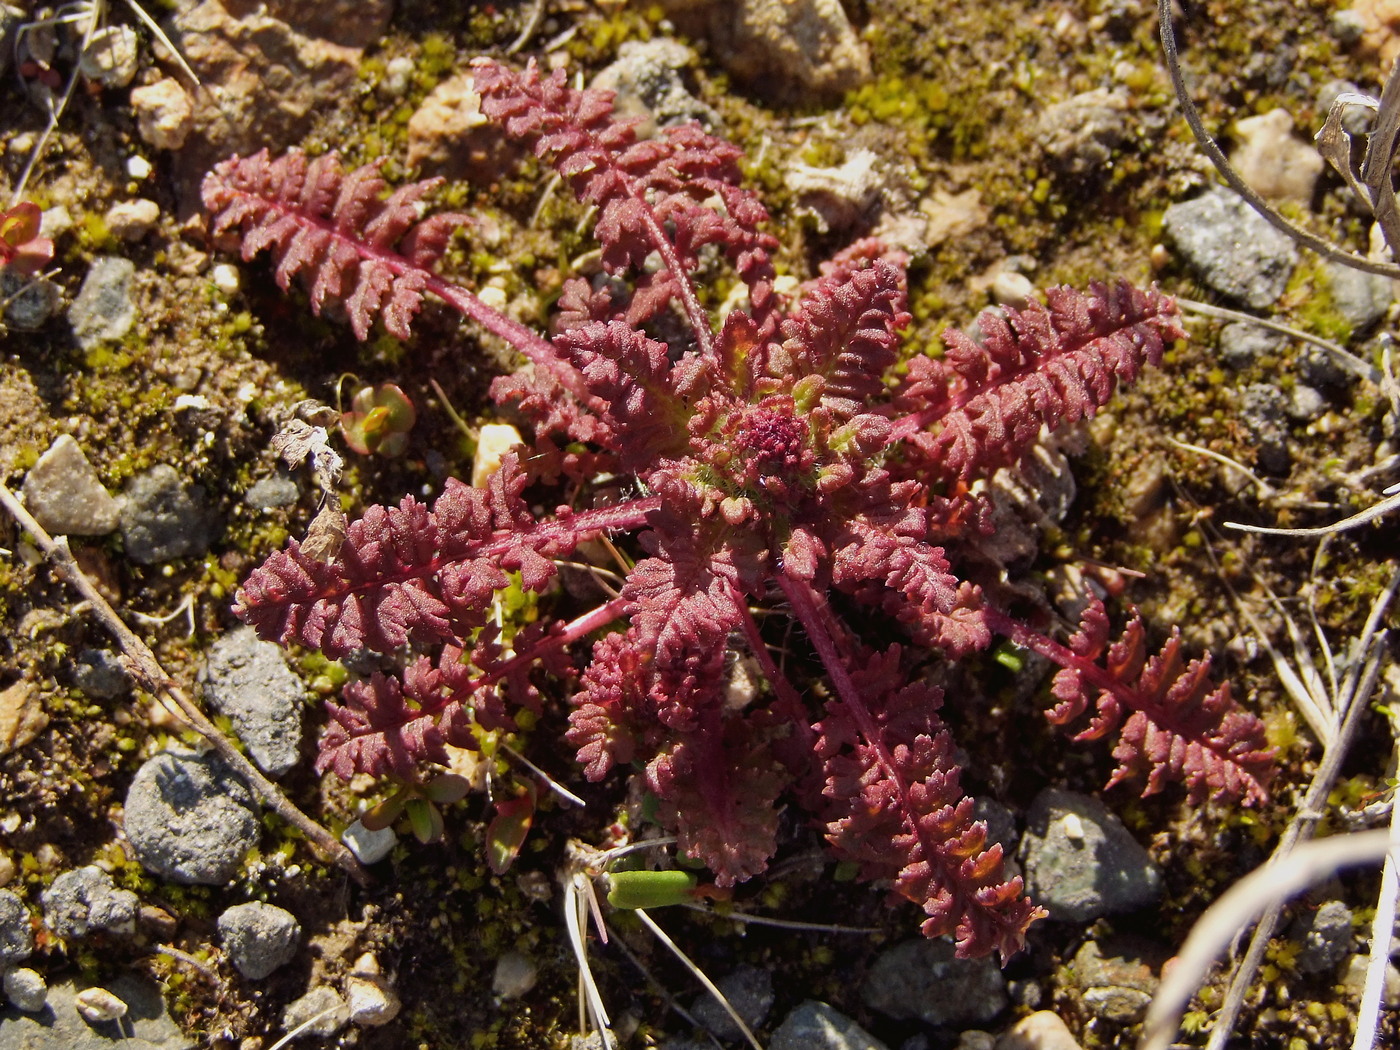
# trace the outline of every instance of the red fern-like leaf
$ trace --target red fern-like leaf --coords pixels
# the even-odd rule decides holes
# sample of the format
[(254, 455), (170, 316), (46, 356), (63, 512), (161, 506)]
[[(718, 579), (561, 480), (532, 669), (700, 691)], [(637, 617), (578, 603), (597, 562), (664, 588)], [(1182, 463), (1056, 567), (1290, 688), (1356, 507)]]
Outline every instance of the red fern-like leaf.
[(315, 646), (334, 658), (361, 646), (388, 653), (401, 645), (461, 641), (484, 623), (485, 613), (496, 591), (509, 583), (506, 572), (518, 572), (525, 589), (541, 590), (556, 573), (552, 559), (569, 555), (583, 539), (611, 530), (638, 527), (658, 502), (654, 498), (574, 515), (564, 507), (554, 518), (536, 521), (519, 494), (526, 481), (511, 453), (484, 491), (450, 478), (432, 509), (407, 496), (398, 507), (371, 507), (348, 531), (337, 557), (327, 564), (304, 555), (296, 543), (273, 555), (249, 577), (237, 594), (235, 612), (265, 639)]
[(976, 957), (997, 949), (1005, 959), (1021, 948), (1028, 925), (1045, 913), (1023, 895), (1020, 877), (1003, 880), (1001, 845), (986, 846), (986, 825), (972, 818), (973, 801), (962, 793), (951, 740), (935, 713), (942, 701), (941, 691), (922, 683), (902, 684), (899, 647), (871, 657), (850, 679), (866, 714), (846, 699), (830, 701), (818, 730), (817, 753), (826, 770), (827, 837), (838, 853), (860, 863), (862, 878), (891, 881), (895, 892), (922, 907), (928, 917), (921, 928), (927, 937), (954, 936), (959, 957)]
[(895, 423), (895, 435), (914, 446), (920, 466), (951, 480), (967, 480), (1018, 460), (1038, 437), (1042, 426), (1054, 428), (1092, 414), (1109, 401), (1118, 381), (1133, 382), (1146, 363), (1159, 363), (1165, 342), (1183, 337), (1173, 300), (1153, 290), (1137, 290), (1124, 282), (1113, 288), (1094, 283), (1088, 295), (1063, 287), (1047, 290), (1047, 307), (1033, 302), (1023, 311), (1007, 310), (1005, 320), (989, 310), (978, 319), (984, 337), (980, 344), (954, 328), (943, 333), (947, 351), (945, 359), (914, 358), (899, 400), (911, 413)]
[(1252, 804), (1266, 802), (1268, 784), (1274, 771), (1274, 752), (1267, 747), (1263, 722), (1234, 704), (1228, 683), (1217, 686), (1209, 680), (1209, 657), (1185, 661), (1176, 631), (1157, 654), (1149, 657), (1141, 620), (1134, 618), (1117, 641), (1108, 645), (1108, 620), (1101, 603), (1093, 602), (1085, 612), (1080, 628), (1067, 647), (1036, 640), (1021, 627), (1012, 636), (1061, 664), (1051, 689), (1058, 702), (1046, 715), (1054, 724), (1067, 725), (1095, 704), (1090, 724), (1075, 739), (1098, 739), (1117, 730), (1120, 736), (1113, 753), (1119, 763), (1107, 786), (1131, 779), (1145, 779), (1144, 795), (1154, 794), (1170, 782), (1184, 782), (1193, 804), (1209, 797)]
[(909, 322), (903, 270), (878, 258), (869, 267), (848, 272), (840, 267), (809, 285), (803, 298), (780, 326), (789, 376), (822, 378), (821, 401), (837, 420), (843, 421), (864, 410), (871, 400), (884, 392), (884, 376), (896, 359), (900, 332)]
[(446, 745), (474, 747), (471, 711), (466, 704), (469, 676), (461, 648), (446, 646), (436, 663), (422, 656), (405, 668), (402, 681), (376, 672), (367, 680), (348, 684), (343, 691), (344, 705), (327, 704), (332, 720), (325, 729), (316, 763), (317, 772), (331, 770), (347, 782), (356, 773), (375, 775), (392, 774), (403, 780), (411, 780), (424, 762), (447, 762)]
[(390, 333), (405, 339), (424, 293), (435, 283), (431, 270), (443, 252), (453, 229), (468, 221), (468, 216), (443, 212), (421, 220), (416, 205), (442, 180), (432, 179), (404, 185), (385, 196), (387, 185), (379, 175), (380, 161), (345, 173), (334, 153), (310, 159), (296, 150), (271, 160), (266, 150), (247, 157), (234, 157), (219, 164), (204, 180), (202, 194), (216, 233), (240, 227), (245, 260), (267, 249), (276, 258), (276, 281), (284, 288), (302, 270), (309, 275), (311, 307), (318, 315), (327, 302), (343, 302), (356, 337), (365, 340), (374, 316), (379, 313)]

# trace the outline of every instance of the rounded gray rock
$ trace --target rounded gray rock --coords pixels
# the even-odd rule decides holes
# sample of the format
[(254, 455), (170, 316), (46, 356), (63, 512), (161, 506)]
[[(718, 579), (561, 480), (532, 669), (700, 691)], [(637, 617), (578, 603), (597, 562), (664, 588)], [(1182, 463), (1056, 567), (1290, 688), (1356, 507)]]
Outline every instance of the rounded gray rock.
[(1047, 789), (1039, 794), (1029, 810), (1021, 850), (1027, 893), (1057, 921), (1086, 922), (1105, 915), (1130, 912), (1158, 901), (1163, 893), (1162, 871), (1116, 816), (1095, 798), (1057, 789)]
[(144, 869), (178, 883), (222, 885), (234, 877), (247, 853), (257, 843), (258, 827), (253, 798), (245, 783), (214, 755), (202, 756), (182, 751), (168, 751), (152, 757), (137, 771), (127, 795), (124, 820), (126, 832)]
[(886, 1044), (872, 1036), (856, 1022), (823, 1002), (808, 999), (787, 1015), (768, 1043), (769, 1050), (887, 1050)]
[(1271, 225), (1233, 192), (1217, 187), (1195, 199), (1169, 206), (1164, 213), (1164, 232), (1203, 281), (1219, 293), (1255, 309), (1266, 309), (1282, 295), (1299, 255), (1292, 239)]
[(897, 1020), (919, 1019), (930, 1025), (967, 1025), (988, 1022), (1009, 1006), (1005, 980), (1000, 969), (991, 958), (957, 959), (954, 945), (944, 940), (921, 939), (897, 944), (881, 953), (872, 966), (861, 987), (861, 999), (868, 1007)]
[(251, 902), (231, 907), (222, 913), (217, 922), (218, 933), (230, 960), (244, 977), (255, 980), (265, 977), (294, 958), (300, 944), (301, 928), (294, 915), (280, 907), (260, 902)]
[(62, 938), (81, 938), (96, 930), (128, 935), (134, 932), (140, 901), (134, 892), (116, 887), (111, 875), (93, 864), (59, 874), (41, 896), (45, 925)]
[(119, 524), (120, 504), (103, 486), (95, 469), (76, 440), (67, 434), (58, 437), (27, 473), (21, 490), (27, 507), (37, 520), (53, 534), (96, 536), (112, 532)]
[(186, 486), (178, 471), (166, 464), (160, 464), (131, 480), (126, 489), (126, 501), (121, 514), (121, 531), (126, 555), (138, 564), (153, 564), (187, 556), (204, 554), (213, 540), (213, 523), (202, 486)]
[(215, 709), (228, 716), (253, 761), (269, 776), (278, 777), (293, 767), (299, 759), (304, 688), (300, 679), (288, 668), (281, 646), (259, 639), (250, 627), (241, 627), (224, 635), (211, 647), (202, 680), (206, 698)]
[[(768, 970), (752, 966), (741, 966), (716, 981), (717, 986), (738, 1014), (751, 1029), (756, 1029), (764, 1023), (775, 1001), (772, 973)], [(691, 1012), (697, 1021), (721, 1040), (738, 1042), (743, 1040), (743, 1033), (718, 1000), (707, 994), (695, 1001)]]
[(130, 260), (114, 256), (100, 256), (95, 258), (69, 311), (69, 319), (75, 336), (83, 350), (89, 350), (104, 343), (119, 340), (130, 330), (136, 318), (136, 307), (131, 295), (135, 274), (135, 264)]
[(29, 958), (33, 950), (33, 931), (28, 910), (23, 901), (11, 891), (0, 889), (0, 968)]
[(44, 1009), (47, 1002), (48, 988), (44, 978), (34, 970), (26, 968), (18, 968), (6, 972), (3, 979), (3, 988), (6, 998), (15, 1009), (25, 1013), (36, 1013)]

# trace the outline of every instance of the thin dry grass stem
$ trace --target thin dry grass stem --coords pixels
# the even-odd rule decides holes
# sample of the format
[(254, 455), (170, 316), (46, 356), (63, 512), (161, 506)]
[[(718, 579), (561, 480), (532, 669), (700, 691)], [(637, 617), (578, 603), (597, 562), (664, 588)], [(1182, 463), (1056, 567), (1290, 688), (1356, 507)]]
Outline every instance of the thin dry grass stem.
[[(1385, 987), (1400, 891), (1400, 880), (1396, 874), (1395, 851), (1386, 854), (1372, 925), (1370, 950), (1362, 996), (1359, 1004), (1357, 1026), (1351, 1050), (1372, 1050), (1376, 1042), (1382, 999)], [(1400, 808), (1392, 807), (1389, 831), (1392, 842), (1400, 843)]]
[(723, 921), (733, 921), (741, 924), (756, 925), (807, 932), (820, 933), (871, 935), (883, 932), (880, 927), (858, 927), (778, 919), (739, 911), (729, 911), (721, 912), (700, 903), (685, 903), (680, 906)]
[[(1359, 270), (1394, 278), (1400, 276), (1400, 266), (1375, 260), (1337, 248), (1334, 244), (1285, 218), (1247, 184), (1231, 164), (1221, 148), (1205, 128), (1201, 117), (1187, 89), (1180, 64), (1171, 18), (1172, 0), (1158, 0), (1159, 30), (1169, 74), (1184, 116), (1201, 149), (1213, 163), (1223, 180), (1269, 223), (1302, 245), (1329, 259)], [(1390, 192), (1388, 206), (1394, 208), (1394, 194)], [(1391, 83), (1397, 79), (1392, 73)], [(1387, 94), (1392, 87), (1387, 83)]]
[(1278, 321), (1182, 297), (1176, 295), (1175, 301), (1184, 311), (1223, 320), (1252, 324), (1290, 337), (1317, 347), (1328, 353), (1340, 367), (1359, 377), (1380, 385), (1384, 378), (1382, 371), (1371, 365), (1339, 344)]
[[(1282, 684), (1324, 746), (1323, 756), (1301, 803), (1262, 872), (1285, 863), (1296, 848), (1310, 839), (1325, 812), (1326, 800), (1351, 745), (1368, 701), (1376, 686), (1384, 658), (1382, 622), (1400, 586), (1400, 569), (1395, 572), (1372, 606), (1363, 629), (1346, 656), (1340, 677), (1333, 651), (1309, 604), (1309, 619), (1327, 673), (1320, 672), (1304, 640), (1305, 634), (1264, 580), (1254, 575), (1287, 629), (1294, 655), (1293, 665), (1276, 650), (1263, 626), (1229, 584), (1224, 583), (1235, 603), (1271, 657)], [(1236, 967), (1212, 1029), (1206, 1050), (1224, 1050), (1268, 945), (1280, 921), (1287, 896), (1280, 896), (1258, 908), (1258, 920), (1243, 958)], [(1204, 969), (1194, 977), (1197, 987), (1208, 975)], [(1246, 923), (1233, 930), (1231, 940), (1243, 934)], [(1219, 573), (1213, 550), (1208, 544), (1207, 553)]]
[(302, 812), (227, 739), (177, 683), (163, 669), (151, 649), (122, 620), (74, 559), (64, 536), (56, 539), (46, 532), (5, 485), (0, 482), (0, 503), (28, 534), (32, 535), (57, 575), (81, 594), (100, 623), (112, 635), (124, 654), (127, 667), (145, 690), (173, 704), (181, 717), (203, 736), (231, 769), (245, 781), (278, 816), (301, 831), (313, 846), (363, 887), (373, 881), (351, 852), (329, 832)]
[(1237, 930), (1258, 919), (1263, 912), (1279, 908), (1281, 902), (1347, 868), (1381, 861), (1400, 846), (1388, 829), (1342, 835), (1301, 845), (1289, 856), (1255, 870), (1230, 889), (1201, 916), (1158, 989), (1145, 1020), (1137, 1050), (1168, 1050), (1179, 1028), (1181, 1016), (1199, 984), (1234, 937)]
[(638, 908), (633, 911), (657, 940), (661, 942), (703, 986), (725, 1011), (739, 1029), (750, 1046), (755, 1050), (764, 1050), (747, 1024), (720, 989), (712, 981), (647, 913), (645, 909)]

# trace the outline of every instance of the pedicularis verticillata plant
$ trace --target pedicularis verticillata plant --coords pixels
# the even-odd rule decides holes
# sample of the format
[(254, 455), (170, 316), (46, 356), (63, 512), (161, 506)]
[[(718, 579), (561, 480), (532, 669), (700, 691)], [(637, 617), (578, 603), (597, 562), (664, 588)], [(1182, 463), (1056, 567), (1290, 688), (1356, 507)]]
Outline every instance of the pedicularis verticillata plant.
[[(851, 245), (789, 299), (775, 292), (766, 210), (739, 182), (738, 149), (690, 124), (638, 141), (632, 123), (612, 117), (610, 94), (478, 59), (473, 70), (484, 113), (553, 167), (594, 212), (606, 280), (566, 282), (552, 339), (494, 310), (432, 269), (462, 215), (419, 216), (430, 181), (386, 191), (374, 165), (343, 173), (333, 156), (234, 157), (211, 172), (202, 191), (216, 231), (241, 230), (244, 257), (270, 250), (282, 285), (301, 273), (315, 309), (338, 301), (362, 339), (376, 316), (401, 337), (428, 292), (521, 351), (527, 367), (494, 383), (493, 394), (534, 424), (533, 448), (508, 455), (486, 490), (450, 480), (430, 508), (413, 498), (364, 513), (333, 558), (317, 561), (293, 542), (251, 574), (235, 608), (262, 636), (340, 656), (354, 649), (418, 653), (397, 677), (380, 674), (346, 687), (322, 741), (318, 768), (412, 777), (450, 744), (473, 747), (477, 726), (512, 729), (514, 707), (540, 708), (540, 685), (575, 678), (567, 739), (590, 781), (620, 766), (643, 779), (684, 853), (706, 865), (722, 888), (762, 872), (775, 853), (780, 805), (789, 799), (818, 821), (835, 853), (925, 909), (924, 933), (954, 936), (962, 956), (1015, 952), (1040, 909), (1002, 874), (1002, 857), (961, 790), (953, 745), (937, 714), (944, 696), (915, 671), (932, 657), (963, 658), (1001, 635), (1058, 663), (1051, 721), (1065, 724), (1096, 708), (1080, 739), (1118, 732), (1116, 781), (1144, 774), (1147, 793), (1180, 779), (1193, 797), (1262, 801), (1272, 764), (1259, 723), (1207, 680), (1206, 661), (1184, 662), (1175, 637), (1150, 657), (1138, 621), (1112, 643), (1104, 607), (1093, 601), (1078, 631), (1063, 645), (1012, 616), (957, 570), (960, 548), (990, 527), (989, 501), (975, 483), (1024, 456), (1043, 430), (1090, 415), (1182, 333), (1169, 298), (1127, 286), (1048, 290), (1045, 304), (980, 318), (981, 342), (951, 330), (942, 359), (916, 355), (895, 378), (907, 313), (903, 260), (871, 240)], [(632, 532), (642, 553), (617, 597), (571, 620), (543, 618), (504, 644), (489, 612), (499, 592), (513, 583), (542, 593), (584, 540)], [(561, 474), (582, 485), (603, 475), (630, 479), (630, 498), (536, 516), (521, 495), (531, 481)], [(783, 609), (799, 623), (822, 674), (789, 678), (771, 655), (751, 606)], [(746, 304), (711, 322), (696, 289), (726, 263), (747, 289)], [(732, 653), (745, 648), (765, 675), (766, 689), (732, 689)], [(885, 645), (842, 615), (865, 606), (910, 642)]]

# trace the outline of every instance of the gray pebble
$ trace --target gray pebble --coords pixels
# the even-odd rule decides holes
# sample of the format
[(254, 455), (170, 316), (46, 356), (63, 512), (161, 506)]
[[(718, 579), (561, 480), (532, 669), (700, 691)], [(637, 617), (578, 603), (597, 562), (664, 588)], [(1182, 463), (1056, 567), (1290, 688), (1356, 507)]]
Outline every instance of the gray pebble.
[(47, 1002), (48, 988), (42, 976), (34, 970), (27, 968), (18, 968), (6, 972), (3, 979), (3, 989), (6, 997), (12, 1006), (25, 1013), (36, 1013), (44, 1009)]
[(1083, 923), (1105, 915), (1130, 912), (1155, 903), (1163, 893), (1162, 871), (1116, 817), (1096, 798), (1051, 788), (1040, 793), (1029, 810), (1021, 850), (1028, 894), (1057, 920)]
[(250, 487), (244, 495), (244, 503), (257, 510), (269, 510), (294, 505), (300, 497), (300, 490), (294, 481), (284, 476), (278, 475), (260, 480)]
[[(751, 966), (741, 966), (716, 981), (717, 986), (751, 1030), (761, 1026), (766, 1019), (775, 1001), (772, 973), (767, 970)], [(743, 1040), (743, 1033), (721, 1004), (711, 995), (706, 994), (695, 1001), (691, 1011), (696, 1020), (719, 1039), (737, 1042)]]
[(1235, 194), (1222, 188), (1214, 188), (1198, 198), (1169, 206), (1164, 214), (1164, 232), (1206, 284), (1223, 295), (1259, 310), (1274, 304), (1284, 290), (1299, 254), (1293, 240), (1273, 227)]
[(1074, 982), (1081, 992), (1081, 1001), (1097, 1017), (1119, 1024), (1129, 1024), (1139, 1022), (1150, 1004), (1159, 982), (1157, 974), (1169, 953), (1150, 943), (1127, 937), (1110, 937), (1103, 940), (1089, 940), (1076, 952), (1070, 967)]
[(120, 505), (102, 484), (96, 471), (75, 439), (67, 434), (58, 437), (27, 473), (21, 490), (27, 507), (42, 526), (55, 535), (99, 536), (112, 532), (119, 523)]
[(11, 891), (0, 889), (0, 967), (26, 960), (33, 952), (33, 931), (29, 912), (23, 901)]
[(181, 557), (203, 555), (213, 539), (213, 521), (205, 501), (205, 492), (201, 486), (186, 486), (180, 474), (170, 465), (160, 464), (131, 480), (126, 489), (126, 500), (121, 517), (121, 531), (127, 556), (139, 564), (153, 564)]
[(1367, 273), (1334, 261), (1323, 263), (1322, 273), (1330, 293), (1333, 308), (1345, 319), (1355, 333), (1364, 333), (1378, 323), (1385, 315), (1394, 299), (1393, 280), (1380, 275)]
[(108, 649), (86, 649), (79, 652), (73, 668), (73, 684), (90, 699), (107, 700), (115, 699), (128, 691), (131, 683), (128, 674), (119, 657)]
[(1351, 955), (1353, 946), (1353, 913), (1342, 901), (1332, 900), (1324, 903), (1313, 912), (1301, 915), (1291, 924), (1289, 938), (1303, 945), (1296, 958), (1298, 968), (1302, 973), (1315, 974), (1334, 972), (1343, 959)]
[(787, 1015), (768, 1043), (768, 1050), (887, 1050), (886, 1044), (872, 1036), (853, 1020), (820, 1001), (806, 1000)]
[(1231, 322), (1222, 328), (1219, 335), (1219, 349), (1222, 361), (1231, 367), (1242, 368), (1252, 364), (1258, 357), (1277, 355), (1285, 349), (1288, 337), (1257, 325), (1244, 322)]
[(304, 1031), (309, 1034), (325, 1037), (333, 1035), (348, 1023), (349, 1017), (348, 1007), (343, 998), (329, 986), (318, 986), (287, 1005), (282, 1016), (282, 1029), (288, 1033), (315, 1019)]
[(259, 639), (251, 628), (243, 626), (226, 634), (211, 647), (201, 680), (206, 698), (216, 710), (230, 717), (240, 739), (244, 742), (253, 761), (269, 776), (278, 777), (298, 763), (304, 690), (301, 680), (289, 669), (280, 646)]
[(1310, 422), (1321, 417), (1327, 408), (1327, 401), (1320, 391), (1311, 386), (1299, 383), (1295, 385), (1289, 396), (1288, 415), (1292, 420), (1303, 423)]
[(918, 1019), (930, 1025), (968, 1025), (991, 1021), (1009, 1005), (1005, 981), (997, 964), (991, 958), (957, 959), (953, 945), (945, 940), (918, 939), (900, 943), (883, 951), (872, 966), (861, 987), (861, 1001), (872, 1009), (899, 1020)]
[(47, 278), (33, 278), (5, 271), (0, 273), (0, 300), (6, 303), (4, 310), (4, 321), (7, 326), (18, 331), (37, 331), (58, 311), (62, 300), (62, 292), (59, 286)]
[(133, 933), (140, 904), (138, 897), (131, 891), (117, 888), (110, 874), (93, 864), (59, 874), (41, 896), (45, 925), (60, 937), (68, 939), (86, 937), (90, 932), (103, 931), (127, 935)]
[(397, 841), (397, 836), (391, 826), (372, 831), (364, 826), (361, 820), (357, 819), (342, 832), (341, 839), (362, 864), (372, 864), (384, 859), (393, 849)]
[(1266, 473), (1277, 476), (1286, 476), (1291, 466), (1291, 457), (1288, 427), (1290, 399), (1279, 387), (1266, 383), (1255, 383), (1244, 388), (1240, 399), (1238, 417), (1250, 434), (1255, 448), (1258, 466)]
[(218, 933), (229, 958), (244, 977), (253, 980), (264, 978), (294, 958), (300, 944), (301, 928), (295, 917), (285, 909), (261, 902), (252, 902), (230, 907), (222, 913), (217, 922)]
[(643, 117), (646, 121), (638, 132), (643, 136), (654, 135), (658, 126), (666, 127), (694, 120), (708, 128), (719, 124), (719, 118), (713, 109), (689, 93), (679, 72), (695, 62), (695, 52), (678, 41), (668, 37), (649, 41), (628, 41), (620, 47), (617, 60), (599, 72), (591, 86), (616, 92), (614, 104), (616, 112), (626, 117)]
[(1365, 34), (1367, 26), (1365, 21), (1359, 13), (1349, 8), (1333, 12), (1328, 23), (1328, 31), (1341, 45), (1350, 46), (1359, 42)]
[(136, 772), (126, 799), (124, 823), (127, 835), (142, 866), (152, 873), (179, 883), (221, 885), (234, 878), (246, 854), (258, 841), (258, 825), (252, 796), (245, 784), (214, 755), (201, 756), (185, 751), (168, 751), (152, 757)]
[(526, 994), (536, 986), (538, 978), (538, 967), (530, 957), (519, 951), (512, 950), (506, 952), (497, 959), (493, 975), (492, 990), (495, 995), (503, 999), (516, 999)]
[(134, 263), (124, 257), (100, 256), (95, 259), (68, 313), (74, 334), (83, 350), (90, 350), (106, 342), (117, 341), (124, 337), (136, 320), (136, 308), (131, 295), (135, 272)]

